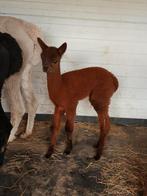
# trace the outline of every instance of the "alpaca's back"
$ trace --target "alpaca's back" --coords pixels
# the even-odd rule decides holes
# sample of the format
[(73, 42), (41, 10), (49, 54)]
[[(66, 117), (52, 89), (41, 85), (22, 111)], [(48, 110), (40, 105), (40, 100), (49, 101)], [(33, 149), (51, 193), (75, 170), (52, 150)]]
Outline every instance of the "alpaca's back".
[(115, 76), (110, 72), (103, 68), (99, 67), (90, 67), (86, 68), (69, 72), (63, 74), (62, 77), (64, 84), (68, 90), (68, 95), (73, 97), (77, 97), (77, 99), (82, 99), (90, 95), (92, 91), (96, 88), (98, 89), (98, 93), (102, 96), (104, 92), (104, 97), (108, 92), (110, 96), (111, 95), (115, 92), (117, 87), (118, 87), (118, 82)]

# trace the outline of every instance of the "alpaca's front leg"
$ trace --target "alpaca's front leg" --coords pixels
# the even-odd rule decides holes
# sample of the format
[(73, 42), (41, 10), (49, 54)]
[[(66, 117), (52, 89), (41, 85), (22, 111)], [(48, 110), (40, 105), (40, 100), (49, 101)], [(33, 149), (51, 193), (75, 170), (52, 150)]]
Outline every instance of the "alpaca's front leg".
[(64, 151), (64, 154), (70, 154), (70, 153), (72, 149), (72, 135), (74, 127), (74, 121), (76, 113), (76, 109), (77, 103), (74, 103), (71, 108), (71, 105), (70, 107), (66, 112), (66, 116), (67, 118), (65, 128), (67, 139), (66, 143), (66, 147)]
[(13, 127), (10, 134), (8, 141), (9, 142), (11, 142), (16, 139), (17, 131), (20, 123), (23, 117), (23, 113), (24, 115), (23, 111), (22, 113), (20, 113), (16, 111), (13, 113), (12, 111), (11, 116), (11, 122)]
[(48, 158), (52, 155), (54, 151), (54, 147), (56, 144), (57, 139), (57, 135), (58, 135), (60, 131), (60, 127), (61, 117), (64, 111), (63, 108), (59, 107), (56, 107), (55, 110), (54, 114), (53, 123), (51, 137), (51, 141), (47, 152), (45, 156), (47, 158)]
[(74, 126), (74, 118), (71, 120), (67, 119), (65, 127), (66, 134), (67, 136), (66, 147), (64, 151), (64, 154), (68, 154), (66, 155), (70, 154), (70, 153), (72, 149), (72, 134)]

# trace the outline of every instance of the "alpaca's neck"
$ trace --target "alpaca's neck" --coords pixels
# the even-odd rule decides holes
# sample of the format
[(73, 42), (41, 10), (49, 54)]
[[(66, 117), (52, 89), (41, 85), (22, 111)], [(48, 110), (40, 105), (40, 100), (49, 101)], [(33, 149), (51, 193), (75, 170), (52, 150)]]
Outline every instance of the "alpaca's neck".
[(60, 66), (59, 64), (59, 69), (55, 70), (52, 72), (48, 72), (47, 75), (47, 79), (49, 94), (50, 97), (54, 102), (57, 96), (58, 98), (62, 85), (62, 79), (60, 70)]

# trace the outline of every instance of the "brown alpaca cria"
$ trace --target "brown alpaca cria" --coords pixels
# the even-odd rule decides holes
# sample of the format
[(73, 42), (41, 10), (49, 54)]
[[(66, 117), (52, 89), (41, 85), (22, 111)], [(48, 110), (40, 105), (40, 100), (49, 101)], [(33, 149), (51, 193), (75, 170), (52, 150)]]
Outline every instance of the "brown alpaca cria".
[(60, 62), (61, 58), (67, 47), (66, 43), (62, 44), (59, 48), (52, 47), (48, 47), (39, 37), (38, 41), (42, 49), (41, 55), (43, 67), (43, 71), (47, 73), (47, 79), (48, 89), (49, 95), (52, 101), (55, 105), (55, 109), (52, 128), (51, 141), (46, 156), (48, 159), (54, 151), (54, 147), (56, 143), (58, 133), (60, 132), (60, 125), (61, 117), (65, 112), (66, 116), (66, 121), (65, 130), (67, 135), (67, 139), (66, 146), (64, 153), (69, 154), (72, 149), (72, 134), (74, 126), (74, 121), (76, 113), (76, 108), (79, 100), (89, 96), (89, 100), (92, 105), (97, 113), (99, 122), (100, 130), (100, 137), (96, 145), (97, 150), (95, 158), (96, 160), (100, 158), (102, 153), (106, 137), (110, 128), (110, 124), (108, 112), (108, 109), (111, 97), (118, 87), (118, 81), (116, 77), (111, 73), (104, 68), (96, 67), (87, 68), (79, 70), (68, 72), (61, 75), (60, 68)]

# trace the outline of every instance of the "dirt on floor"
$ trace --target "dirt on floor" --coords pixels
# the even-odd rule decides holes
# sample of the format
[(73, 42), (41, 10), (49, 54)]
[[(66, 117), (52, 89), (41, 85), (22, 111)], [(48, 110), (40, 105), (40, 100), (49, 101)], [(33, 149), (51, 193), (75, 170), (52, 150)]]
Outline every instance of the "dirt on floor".
[[(110, 196), (147, 196), (147, 127), (126, 126), (112, 125), (111, 128), (104, 151), (103, 155), (99, 161), (94, 161), (93, 157), (96, 152), (92, 145), (96, 143), (99, 133), (98, 127), (97, 123), (84, 123), (76, 122), (73, 138), (73, 150), (70, 155), (63, 155), (65, 144), (65, 135), (63, 127), (57, 143), (56, 151), (50, 159), (43, 158), (49, 143), (50, 130), (49, 132), (50, 122), (42, 121), (36, 121), (33, 133), (28, 139), (17, 139), (8, 146), (4, 166), (0, 170), (0, 195), (3, 196)], [(20, 127), (20, 131), (24, 130), (25, 125), (25, 121), (23, 121)]]

